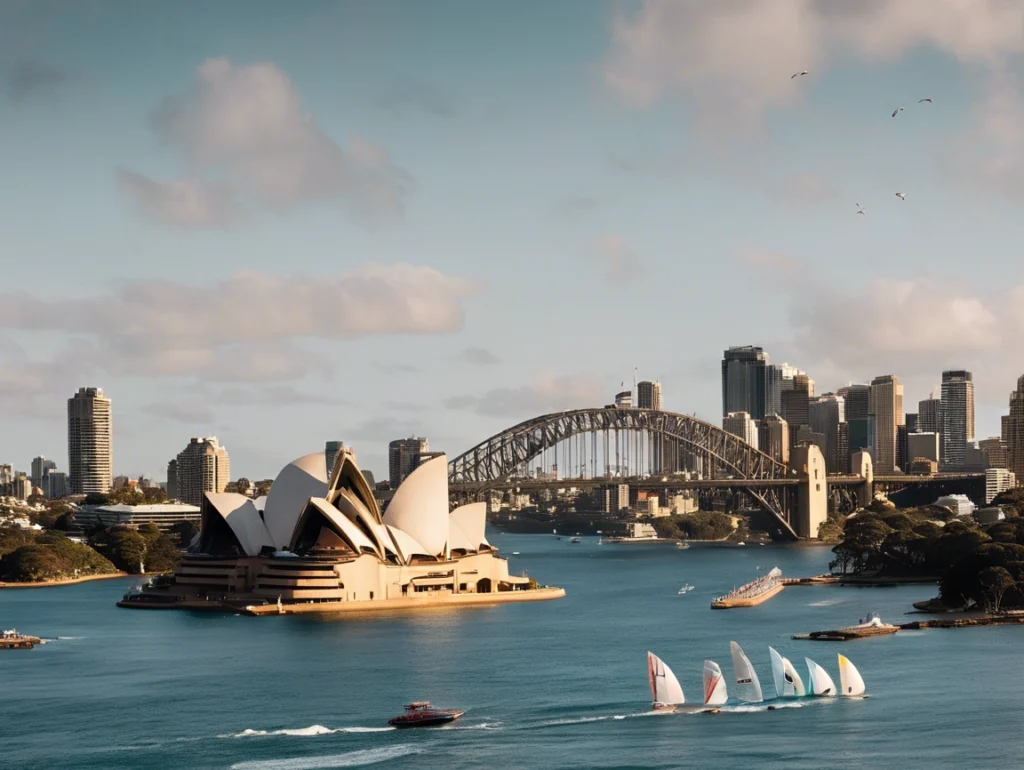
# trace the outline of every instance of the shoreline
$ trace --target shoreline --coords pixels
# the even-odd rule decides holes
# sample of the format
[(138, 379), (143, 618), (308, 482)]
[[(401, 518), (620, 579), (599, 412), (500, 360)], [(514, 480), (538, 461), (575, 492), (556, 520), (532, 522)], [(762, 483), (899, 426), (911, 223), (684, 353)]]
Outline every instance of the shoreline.
[(77, 584), (99, 580), (136, 577), (144, 577), (140, 575), (133, 575), (123, 572), (116, 572), (85, 576), (76, 578), (67, 578), (33, 582), (0, 582), (0, 589), (23, 589), (55, 587)]

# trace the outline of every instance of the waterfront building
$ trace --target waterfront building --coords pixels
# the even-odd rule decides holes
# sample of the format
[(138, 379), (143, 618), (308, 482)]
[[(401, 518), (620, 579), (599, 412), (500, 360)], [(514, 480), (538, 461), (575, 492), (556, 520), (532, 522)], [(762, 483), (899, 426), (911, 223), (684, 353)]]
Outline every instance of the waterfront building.
[(965, 467), (965, 448), (975, 439), (975, 399), (973, 377), (971, 372), (964, 370), (947, 370), (942, 373), (941, 396), (941, 419), (942, 451), (941, 466), (953, 471)]
[(907, 435), (907, 454), (911, 461), (924, 458), (938, 465), (940, 454), (940, 444), (939, 434), (931, 432), (929, 433), (912, 433)]
[(1016, 477), (1012, 472), (1004, 468), (990, 468), (985, 470), (986, 497), (985, 499), (986, 505), (990, 504), (996, 496), (1015, 487), (1016, 485)]
[(920, 401), (918, 407), (918, 430), (921, 432), (931, 432), (941, 434), (942, 428), (942, 404), (941, 399), (933, 394), (930, 398)]
[(396, 489), (415, 469), (419, 464), (419, 456), (429, 451), (428, 438), (410, 437), (405, 439), (392, 440), (389, 445), (389, 476), (392, 489)]
[(349, 449), (343, 448), (329, 480), (323, 451), (294, 460), (278, 474), (267, 497), (254, 500), (237, 493), (206, 493), (201, 506), (201, 534), (170, 579), (125, 596), (120, 606), (165, 608), (236, 607), (253, 613), (342, 612), (349, 610), (428, 607), (443, 604), (470, 604), (549, 599), (565, 595), (560, 589), (538, 588), (530, 578), (510, 575), (507, 563), (485, 539), (486, 502), (474, 503), (449, 510), (447, 457), (436, 457), (411, 471), (383, 513)]
[(790, 451), (789, 425), (780, 415), (770, 414), (761, 421), (759, 429), (759, 449), (780, 462), (788, 464)]
[(333, 469), (337, 456), (344, 447), (344, 443), (336, 440), (325, 441), (325, 458), (327, 475), (329, 477)]
[(82, 387), (68, 402), (68, 473), (72, 494), (106, 493), (111, 489), (113, 477), (112, 468), (112, 418), (111, 401), (104, 396), (102, 389), (93, 387)]
[(822, 450), (826, 460), (826, 466), (829, 473), (845, 473), (848, 466), (847, 454), (841, 452), (840, 425), (845, 424), (845, 398), (832, 393), (827, 393), (808, 403), (808, 424), (812, 432), (824, 435), (824, 446)]
[(643, 409), (662, 410), (662, 389), (659, 381), (642, 381), (637, 384), (637, 407)]
[(978, 446), (985, 456), (985, 468), (1008, 468), (1008, 456), (1006, 444), (1001, 437), (989, 437), (978, 442)]
[(814, 382), (805, 374), (797, 374), (793, 379), (792, 387), (783, 391), (781, 395), (781, 417), (786, 420), (790, 428), (791, 440), (796, 441), (796, 434), (801, 426), (809, 426), (809, 407), (810, 401), (814, 396)]
[(772, 398), (770, 393), (777, 388), (774, 370), (769, 383), (769, 356), (761, 347), (749, 346), (741, 346), (728, 348), (724, 353), (721, 367), (723, 418), (734, 412), (747, 412), (754, 420), (760, 420), (768, 413)]
[(617, 484), (604, 488), (604, 509), (606, 513), (617, 513), (624, 509), (628, 509), (630, 504), (630, 488), (628, 484)]
[(896, 375), (889, 374), (877, 377), (872, 380), (869, 398), (869, 412), (875, 419), (875, 450), (872, 455), (875, 472), (879, 474), (896, 472), (897, 427), (904, 424), (903, 415), (903, 387)]
[(122, 504), (98, 506), (81, 506), (75, 513), (75, 522), (85, 527), (101, 526), (108, 528), (116, 526), (125, 526), (137, 528), (145, 524), (151, 523), (166, 531), (178, 523), (189, 522), (198, 527), (201, 522), (201, 510), (199, 506), (177, 502), (160, 504), (128, 505)]
[(1007, 460), (1007, 468), (1014, 473), (1018, 479), (1024, 479), (1024, 375), (1018, 379), (1016, 390), (1009, 395), (1009, 414), (1002, 417), (1002, 439), (1006, 446)]
[(974, 511), (976, 506), (966, 495), (960, 494), (952, 494), (938, 497), (933, 505), (945, 507), (958, 516), (966, 516), (971, 515)]
[(755, 448), (758, 448), (758, 434), (757, 425), (748, 412), (735, 412), (727, 415), (723, 420), (722, 426), (725, 431), (739, 437), (744, 441)]
[(201, 505), (205, 492), (223, 493), (230, 478), (230, 460), (227, 450), (219, 444), (217, 437), (207, 437), (193, 438), (183, 451), (177, 455), (175, 470), (175, 499), (190, 505)]

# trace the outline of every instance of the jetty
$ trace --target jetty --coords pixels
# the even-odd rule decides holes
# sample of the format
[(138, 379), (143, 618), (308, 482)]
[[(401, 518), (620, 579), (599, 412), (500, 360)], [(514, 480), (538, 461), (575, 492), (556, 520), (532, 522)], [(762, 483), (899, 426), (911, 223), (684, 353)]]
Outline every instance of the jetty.
[(0, 649), (31, 649), (40, 644), (44, 643), (41, 638), (22, 634), (13, 629), (5, 630), (0, 635)]
[(712, 600), (711, 609), (724, 609), (748, 607), (756, 606), (770, 599), (782, 591), (785, 586), (781, 571), (776, 567), (767, 574), (728, 593)]
[(818, 631), (800, 635), (794, 635), (792, 639), (799, 640), (828, 641), (847, 641), (855, 639), (894, 634), (901, 630), (901, 626), (883, 623), (877, 613), (872, 613), (855, 625), (832, 630)]

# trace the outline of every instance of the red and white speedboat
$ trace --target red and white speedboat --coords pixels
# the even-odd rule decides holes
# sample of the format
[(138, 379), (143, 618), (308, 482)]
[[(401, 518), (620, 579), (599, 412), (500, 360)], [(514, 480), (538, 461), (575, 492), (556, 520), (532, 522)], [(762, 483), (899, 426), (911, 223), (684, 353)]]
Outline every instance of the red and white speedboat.
[(458, 720), (466, 712), (457, 710), (446, 710), (432, 708), (430, 702), (415, 702), (405, 706), (405, 713), (389, 720), (388, 724), (398, 728), (441, 726)]

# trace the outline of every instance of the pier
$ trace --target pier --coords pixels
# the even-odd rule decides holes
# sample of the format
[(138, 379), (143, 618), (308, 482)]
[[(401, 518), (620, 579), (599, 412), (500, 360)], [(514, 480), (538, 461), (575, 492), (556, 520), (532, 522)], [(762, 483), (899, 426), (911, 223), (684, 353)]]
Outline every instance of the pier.
[(728, 594), (713, 599), (711, 603), (711, 609), (723, 609), (749, 607), (756, 606), (770, 599), (782, 591), (785, 585), (781, 577), (781, 571), (776, 567), (764, 576), (733, 590)]

